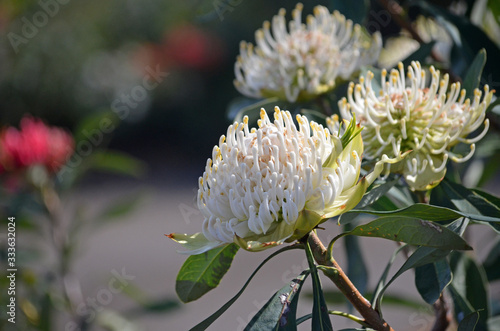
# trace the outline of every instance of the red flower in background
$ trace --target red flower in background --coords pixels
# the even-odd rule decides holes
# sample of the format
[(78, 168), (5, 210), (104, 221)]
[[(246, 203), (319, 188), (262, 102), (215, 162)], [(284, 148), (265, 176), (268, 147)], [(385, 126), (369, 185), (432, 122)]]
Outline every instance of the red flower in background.
[(142, 67), (142, 63), (146, 62), (155, 67), (159, 64), (162, 69), (169, 69), (172, 67), (189, 68), (197, 70), (212, 70), (218, 67), (224, 59), (226, 54), (226, 46), (223, 40), (215, 34), (209, 31), (203, 30), (194, 25), (182, 23), (166, 31), (162, 41), (157, 44), (143, 44), (136, 56), (136, 60)]
[(21, 121), (19, 130), (13, 127), (7, 127), (0, 132), (0, 172), (9, 171), (13, 171), (35, 165), (44, 165), (49, 172), (55, 173), (64, 165), (68, 157), (73, 153), (74, 144), (73, 137), (61, 128), (47, 126), (39, 119), (32, 118), (31, 116), (25, 116)]

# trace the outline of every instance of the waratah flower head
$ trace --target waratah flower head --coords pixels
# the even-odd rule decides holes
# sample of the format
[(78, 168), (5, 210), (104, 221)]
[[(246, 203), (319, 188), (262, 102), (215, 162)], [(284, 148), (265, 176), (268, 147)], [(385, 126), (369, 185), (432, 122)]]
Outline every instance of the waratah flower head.
[(57, 172), (67, 159), (73, 152), (73, 148), (74, 144), (73, 139), (67, 132), (59, 128), (46, 126), (41, 120), (33, 118), (29, 116), (25, 116), (21, 121), (19, 130), (13, 127), (7, 127), (0, 132), (0, 170), (5, 171), (13, 171), (29, 167), (35, 165), (42, 165), (51, 173)]
[(251, 43), (241, 42), (240, 47), (240, 54), (235, 65), (235, 86), (244, 95), (257, 98), (275, 96), (292, 102), (308, 100), (333, 89), (339, 80), (349, 80), (355, 72), (359, 70), (362, 65), (373, 64), (377, 59), (381, 49), (381, 38), (378, 32), (371, 36), (358, 25), (347, 19), (337, 11), (330, 13), (326, 7), (320, 6), (315, 7), (314, 14), (307, 17), (307, 23), (303, 23), (301, 17), (303, 5), (299, 3), (291, 14), (293, 18), (288, 25), (288, 31), (285, 16), (285, 10), (281, 9), (278, 15), (274, 16), (272, 23), (265, 21), (262, 29), (256, 30), (256, 48)]
[[(414, 190), (427, 190), (437, 185), (444, 178), (448, 158), (455, 162), (465, 162), (474, 154), (475, 143), (485, 135), (489, 127), (489, 122), (485, 117), (485, 112), (492, 99), (493, 92), (485, 85), (483, 98), (480, 90), (476, 89), (472, 100), (466, 98), (466, 91), (460, 88), (460, 83), (449, 84), (449, 78), (446, 73), (441, 79), (439, 71), (430, 66), (430, 87), (426, 83), (426, 73), (418, 62), (413, 62), (408, 68), (406, 80), (404, 73), (403, 66), (400, 62), (398, 70), (392, 69), (388, 77), (386, 69), (382, 71), (380, 95), (377, 96), (372, 87), (373, 74), (369, 72), (365, 77), (361, 77), (359, 85), (350, 84), (347, 97), (338, 103), (342, 116), (350, 120), (352, 111), (364, 127), (362, 134), (365, 145), (365, 158), (376, 159), (382, 154), (395, 155), (407, 151), (412, 151), (404, 162), (391, 165), (391, 172), (403, 174), (410, 188)], [(451, 148), (461, 143), (470, 145), (470, 152), (463, 155), (453, 152)], [(481, 133), (472, 138), (467, 138), (469, 134), (475, 131), (484, 123), (484, 127)]]
[(273, 123), (262, 108), (258, 128), (249, 129), (247, 116), (242, 123), (236, 122), (228, 128), (227, 135), (220, 138), (219, 145), (214, 147), (212, 157), (208, 159), (205, 172), (199, 181), (198, 206), (204, 217), (202, 232), (191, 235), (173, 233), (168, 236), (184, 246), (189, 254), (199, 254), (215, 247), (235, 242), (244, 249), (255, 251), (299, 239), (308, 233), (320, 223), (327, 219), (352, 209), (360, 200), (367, 188), (382, 171), (384, 162), (396, 162), (385, 158), (379, 162), (372, 173), (358, 181), (363, 150), (360, 129), (352, 120), (342, 136), (314, 122), (309, 122), (305, 116), (297, 115), (298, 129), (290, 113), (276, 107)]

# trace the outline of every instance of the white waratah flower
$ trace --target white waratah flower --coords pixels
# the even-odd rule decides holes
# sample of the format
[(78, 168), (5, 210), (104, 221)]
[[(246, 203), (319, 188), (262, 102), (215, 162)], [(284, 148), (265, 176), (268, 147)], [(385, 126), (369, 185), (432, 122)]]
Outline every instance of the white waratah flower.
[(272, 23), (265, 21), (262, 28), (256, 31), (256, 48), (251, 43), (241, 42), (240, 47), (240, 54), (235, 65), (235, 87), (244, 95), (257, 98), (274, 96), (291, 102), (308, 100), (333, 89), (338, 81), (351, 79), (352, 75), (359, 70), (362, 65), (373, 64), (377, 59), (381, 49), (381, 38), (378, 32), (371, 36), (359, 26), (336, 11), (331, 14), (326, 7), (320, 6), (315, 7), (314, 14), (307, 17), (307, 24), (302, 23), (301, 15), (303, 6), (299, 3), (292, 12), (293, 20), (289, 21), (288, 32), (285, 17), (285, 10), (281, 9), (278, 15), (274, 16)]
[(294, 123), (291, 114), (276, 107), (272, 123), (263, 108), (257, 129), (248, 127), (248, 117), (244, 118), (243, 123), (236, 122), (228, 128), (227, 135), (220, 138), (219, 145), (214, 147), (212, 159), (208, 159), (205, 172), (199, 181), (198, 206), (204, 217), (202, 232), (191, 235), (174, 233), (167, 236), (184, 245), (187, 254), (198, 254), (219, 246), (235, 243), (247, 250), (256, 251), (302, 238), (320, 223), (355, 207), (369, 186), (384, 169), (384, 162), (398, 162), (384, 157), (376, 166), (372, 173), (358, 181), (363, 150), (360, 128), (352, 120), (342, 136), (314, 122), (309, 122), (305, 116), (297, 115), (298, 129)]
[[(454, 83), (449, 86), (449, 78), (446, 73), (440, 81), (440, 72), (430, 66), (430, 87), (426, 87), (426, 75), (419, 62), (412, 62), (405, 77), (402, 63), (398, 65), (399, 70), (393, 69), (387, 78), (387, 71), (383, 69), (381, 80), (382, 89), (378, 97), (372, 87), (373, 73), (369, 72), (365, 78), (361, 77), (359, 85), (350, 84), (347, 97), (339, 102), (340, 114), (346, 119), (350, 119), (352, 111), (364, 127), (362, 134), (365, 145), (365, 158), (376, 159), (383, 154), (390, 155), (412, 150), (405, 161), (391, 166), (391, 172), (403, 174), (411, 189), (416, 190), (427, 190), (437, 185), (444, 177), (448, 159), (458, 163), (467, 161), (474, 153), (475, 145), (486, 133), (489, 127), (489, 122), (485, 117), (485, 111), (491, 101), (493, 92), (485, 85), (483, 100), (481, 91), (476, 88), (472, 101), (466, 98), (466, 91), (460, 88), (460, 83)], [(450, 149), (460, 143), (470, 144), (470, 152), (465, 155), (456, 154)], [(480, 134), (473, 138), (466, 137), (480, 127), (484, 122), (484, 128)]]

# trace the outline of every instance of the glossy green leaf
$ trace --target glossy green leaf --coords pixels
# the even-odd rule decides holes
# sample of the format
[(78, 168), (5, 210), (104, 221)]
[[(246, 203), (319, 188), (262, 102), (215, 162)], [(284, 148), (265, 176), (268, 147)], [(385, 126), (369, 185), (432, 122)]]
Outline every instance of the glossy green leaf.
[(497, 241), (488, 254), (484, 262), (483, 263), (483, 267), (485, 271), (488, 281), (491, 282), (500, 279), (500, 240), (497, 236)]
[(481, 49), (476, 56), (473, 61), (466, 73), (463, 83), (463, 87), (466, 91), (466, 97), (472, 100), (474, 95), (474, 90), (479, 87), (483, 70), (486, 63), (486, 51), (483, 49)]
[(395, 241), (407, 243), (412, 245), (425, 246), (443, 249), (456, 250), (467, 250), (471, 249), (464, 239), (452, 231), (437, 223), (423, 220), (417, 218), (403, 217), (382, 217), (363, 225), (358, 226), (352, 230), (340, 235), (351, 235), (371, 237), (377, 237)]
[(201, 331), (205, 330), (218, 318), (238, 299), (247, 287), (250, 282), (260, 269), (271, 259), (277, 255), (288, 250), (301, 249), (304, 247), (300, 245), (291, 245), (293, 246), (288, 246), (280, 249), (273, 253), (264, 260), (254, 271), (249, 278), (245, 283), (240, 291), (220, 308), (213, 314), (189, 330), (192, 331)]
[(176, 281), (176, 292), (181, 300), (186, 303), (193, 301), (199, 298), (209, 291), (218, 286), (220, 281), (230, 267), (234, 257), (237, 252), (239, 247), (235, 244), (230, 244), (224, 246), (218, 247), (201, 254), (189, 256), (179, 271)]
[[(387, 289), (392, 283), (397, 278), (406, 271), (416, 267), (435, 262), (450, 254), (450, 251), (431, 247), (418, 247), (413, 253), (387, 283), (385, 281), (388, 271), (396, 255), (402, 248), (400, 247), (393, 255), (390, 262), (386, 268), (377, 288), (372, 305), (381, 312), (380, 306), (383, 295)], [(465, 230), (469, 222), (468, 219), (463, 218), (455, 221), (446, 226), (448, 229), (461, 236)]]
[(449, 286), (449, 292), (452, 298), (453, 302), (453, 310), (455, 319), (459, 324), (463, 319), (464, 317), (473, 313), (474, 309), (464, 296), (456, 290), (452, 282)]
[(468, 212), (453, 210), (448, 208), (418, 203), (408, 207), (396, 210), (384, 211), (360, 210), (352, 210), (346, 213), (365, 213), (380, 216), (414, 217), (430, 221), (443, 221), (455, 219), (462, 217), (467, 217), (473, 220), (488, 222), (500, 222), (500, 218), (496, 217), (482, 215)]
[(444, 289), (448, 286), (452, 279), (450, 267), (447, 260), (444, 258), (435, 262), (420, 266), (415, 268), (415, 284), (418, 291), (424, 300), (431, 305), (436, 302)]
[(356, 207), (357, 208), (359, 209), (364, 208), (371, 205), (382, 197), (392, 188), (397, 184), (398, 180), (399, 179), (394, 179), (381, 184), (374, 187), (368, 192), (366, 193)]
[(462, 308), (463, 304), (459, 304), (458, 309), (460, 310), (456, 311), (457, 321), (461, 322), (461, 318), (475, 311), (480, 311), (480, 316), (478, 324), (478, 330), (486, 329), (487, 320), (489, 316), (489, 305), (487, 287), (486, 289), (487, 279), (481, 267), (477, 265), (473, 259), (466, 254), (459, 252), (453, 252), (450, 256), (450, 264), (453, 274), (453, 279), (452, 284), (457, 293), (469, 304), (473, 311), (468, 311), (468, 309)]
[(372, 306), (376, 309), (382, 314), (380, 307), (380, 303), (386, 288), (387, 283), (387, 279), (390, 269), (394, 262), (398, 254), (404, 249), (405, 249), (406, 245), (404, 245), (399, 247), (394, 251), (385, 268), (379, 280), (376, 285), (372, 300), (371, 301)]
[(247, 331), (272, 330), (296, 330), (296, 311), (299, 294), (304, 281), (309, 274), (309, 270), (301, 272), (301, 274), (276, 292), (251, 320), (244, 330)]
[(307, 259), (311, 273), (311, 275), (313, 286), (313, 300), (312, 323), (311, 330), (323, 331), (326, 330), (333, 330), (333, 328), (329, 316), (328, 311), (324, 297), (322, 287), (315, 263), (313, 255), (310, 247), (308, 243), (306, 245), (306, 253)]
[[(480, 190), (478, 189), (471, 189), (471, 190), (476, 196), (480, 196), (484, 201), (483, 200), (484, 204), (482, 202), (480, 209), (486, 211), (486, 209), (488, 213), (493, 213), (497, 211), (488, 208), (493, 208), (500, 211), (500, 198), (499, 198), (488, 193)], [(500, 233), (500, 223), (496, 223), (490, 222), (487, 224), (490, 225), (499, 235)], [(490, 162), (490, 164), (494, 164), (494, 162)]]
[(479, 319), (479, 313), (480, 312), (476, 311), (472, 313), (463, 318), (463, 319), (458, 326), (457, 331), (475, 331), (477, 323), (478, 323)]
[[(499, 199), (482, 191), (476, 190), (471, 190), (459, 184), (454, 183), (448, 180), (444, 180), (436, 189), (436, 193), (442, 191), (442, 199), (446, 199), (461, 212), (471, 214), (478, 214), (493, 219), (500, 219)], [(500, 232), (500, 222), (490, 222), (486, 221), (495, 231)], [(481, 219), (473, 218), (478, 221), (484, 221)]]

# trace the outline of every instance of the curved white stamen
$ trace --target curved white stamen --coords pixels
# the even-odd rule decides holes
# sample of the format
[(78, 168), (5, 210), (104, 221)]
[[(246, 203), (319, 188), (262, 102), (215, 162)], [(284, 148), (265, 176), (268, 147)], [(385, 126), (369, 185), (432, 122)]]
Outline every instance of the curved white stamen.
[(361, 27), (353, 23), (338, 12), (331, 14), (326, 7), (318, 6), (314, 9), (314, 14), (307, 17), (305, 25), (302, 20), (302, 5), (298, 4), (292, 12), (292, 19), (289, 23), (288, 30), (284, 10), (280, 10), (278, 15), (274, 16), (271, 22), (265, 21), (262, 28), (255, 32), (256, 47), (249, 43), (244, 42), (240, 43), (240, 53), (235, 64), (235, 87), (242, 93), (251, 97), (261, 97), (265, 95), (273, 95), (287, 99), (292, 102), (298, 99), (311, 99), (334, 88), (337, 78), (348, 79), (362, 66), (372, 64), (376, 61), (382, 47), (380, 34), (376, 32), (373, 37), (361, 38)]
[[(360, 78), (360, 85), (349, 84), (348, 95), (338, 104), (343, 118), (350, 118), (350, 110), (365, 127), (361, 134), (364, 140), (364, 154), (367, 159), (378, 159), (383, 152), (396, 155), (402, 151), (412, 150), (412, 160), (407, 160), (401, 165), (390, 166), (392, 170), (403, 174), (413, 190), (426, 190), (438, 184), (443, 177), (448, 159), (454, 162), (464, 162), (470, 159), (475, 149), (474, 144), (483, 138), (489, 129), (490, 123), (485, 117), (485, 112), (491, 102), (494, 93), (486, 86), (483, 93), (477, 88), (471, 100), (465, 99), (466, 91), (461, 88), (461, 83), (450, 83), (448, 74), (441, 76), (440, 72), (433, 67), (429, 68), (431, 78), (426, 89), (425, 72), (419, 62), (412, 62), (405, 76), (402, 63), (388, 73), (384, 69), (381, 74), (382, 89), (378, 97), (374, 97), (372, 85), (372, 72)], [(470, 145), (471, 151), (465, 156), (456, 155), (449, 150), (461, 142)], [(481, 132), (475, 138), (467, 136), (478, 129), (483, 125)], [(435, 160), (442, 160), (441, 164)]]

